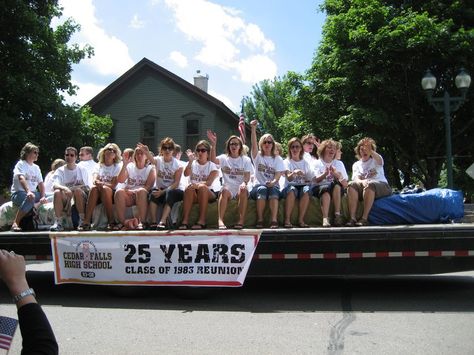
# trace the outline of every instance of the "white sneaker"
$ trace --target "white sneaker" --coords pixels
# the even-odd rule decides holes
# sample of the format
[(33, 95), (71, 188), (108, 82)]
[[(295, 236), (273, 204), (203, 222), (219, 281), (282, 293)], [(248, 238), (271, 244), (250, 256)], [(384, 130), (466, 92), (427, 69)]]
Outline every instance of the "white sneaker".
[(64, 229), (61, 223), (60, 222), (56, 222), (50, 227), (50, 231), (63, 231)]

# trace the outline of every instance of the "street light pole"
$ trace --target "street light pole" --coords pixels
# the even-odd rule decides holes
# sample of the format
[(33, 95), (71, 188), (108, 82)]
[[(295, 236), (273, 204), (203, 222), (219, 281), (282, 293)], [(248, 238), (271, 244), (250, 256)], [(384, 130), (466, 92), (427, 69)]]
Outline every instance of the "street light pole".
[(455, 85), (461, 91), (461, 96), (455, 97), (451, 97), (446, 87), (444, 89), (444, 93), (443, 97), (435, 98), (432, 96), (436, 87), (436, 78), (428, 69), (421, 81), (422, 87), (426, 93), (427, 99), (437, 112), (444, 112), (445, 135), (446, 139), (447, 170), (448, 188), (453, 190), (453, 164), (451, 138), (451, 112), (455, 112), (466, 100), (466, 94), (471, 82), (471, 76), (462, 68), (455, 79)]

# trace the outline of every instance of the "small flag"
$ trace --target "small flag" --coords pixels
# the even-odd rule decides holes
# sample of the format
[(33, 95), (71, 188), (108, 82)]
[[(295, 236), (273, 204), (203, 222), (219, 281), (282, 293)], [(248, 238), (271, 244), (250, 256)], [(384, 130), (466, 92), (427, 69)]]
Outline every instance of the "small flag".
[(243, 111), (242, 111), (239, 117), (239, 123), (238, 127), (243, 144), (246, 144), (246, 134), (245, 123), (245, 119)]
[(13, 339), (14, 334), (18, 324), (18, 320), (12, 318), (1, 316), (0, 317), (0, 349), (2, 349), (9, 350)]

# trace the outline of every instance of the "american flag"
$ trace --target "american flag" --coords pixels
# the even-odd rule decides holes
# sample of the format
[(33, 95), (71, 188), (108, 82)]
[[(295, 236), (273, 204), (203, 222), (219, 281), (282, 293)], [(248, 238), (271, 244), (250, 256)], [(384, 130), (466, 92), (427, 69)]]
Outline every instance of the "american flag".
[(245, 123), (245, 119), (243, 111), (242, 111), (239, 117), (239, 123), (238, 127), (243, 144), (246, 144), (246, 136)]
[(18, 320), (12, 318), (1, 316), (0, 317), (0, 349), (4, 349), (8, 351), (10, 348), (13, 337), (18, 324)]

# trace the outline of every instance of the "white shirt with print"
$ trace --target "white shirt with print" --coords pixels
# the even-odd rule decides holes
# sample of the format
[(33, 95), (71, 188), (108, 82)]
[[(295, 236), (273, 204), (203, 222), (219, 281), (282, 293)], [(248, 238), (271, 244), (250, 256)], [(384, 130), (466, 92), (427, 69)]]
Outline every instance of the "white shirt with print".
[(34, 163), (30, 164), (25, 160), (19, 160), (16, 164), (13, 170), (13, 179), (11, 188), (11, 192), (25, 191), (19, 180), (20, 175), (24, 176), (28, 185), (29, 190), (33, 192), (35, 191), (39, 183), (43, 181), (42, 175), (39, 166)]
[[(191, 173), (189, 176), (189, 184), (195, 183), (206, 182), (209, 176), (212, 171), (218, 171), (217, 165), (213, 162), (209, 161), (203, 165), (199, 164), (197, 160), (193, 160), (191, 167)], [(220, 191), (220, 183), (217, 177), (209, 188), (215, 191)]]
[(175, 175), (176, 171), (181, 167), (177, 159), (173, 157), (170, 162), (165, 162), (163, 156), (155, 156), (156, 166), (156, 180), (155, 187), (158, 189), (163, 189), (168, 187), (174, 183)]
[(364, 162), (360, 160), (354, 163), (352, 168), (353, 174), (353, 181), (357, 177), (361, 177), (361, 179), (366, 179), (369, 181), (376, 181), (388, 183), (388, 182), (384, 174), (383, 165), (383, 157), (382, 160), (382, 165), (378, 165), (374, 159), (371, 157), (366, 161)]
[(259, 151), (254, 159), (255, 175), (255, 184), (260, 184), (264, 185), (266, 182), (274, 180), (275, 174), (278, 172), (283, 173), (285, 170), (283, 159), (279, 156), (262, 156)]
[(285, 175), (285, 187), (289, 185), (298, 186), (304, 185), (308, 185), (312, 178), (312, 173), (310, 165), (308, 161), (304, 159), (298, 161), (288, 158), (284, 160), (285, 167), (285, 171), (293, 172), (295, 170), (300, 170), (306, 173), (302, 176), (298, 175), (294, 175), (292, 181), (289, 181)]

